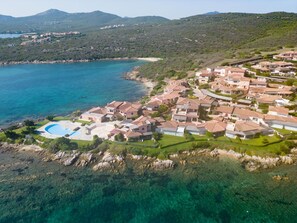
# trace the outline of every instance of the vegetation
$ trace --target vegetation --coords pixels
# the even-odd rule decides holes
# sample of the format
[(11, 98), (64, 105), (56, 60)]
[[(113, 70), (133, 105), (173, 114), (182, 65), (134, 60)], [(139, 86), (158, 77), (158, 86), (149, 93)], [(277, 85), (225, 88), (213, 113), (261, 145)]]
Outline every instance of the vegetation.
[[(84, 32), (84, 35), (53, 39), (43, 44), (36, 44), (25, 46), (19, 45), (26, 39), (0, 39), (0, 61), (6, 62), (15, 61), (56, 60), (76, 60), (83, 59), (94, 60), (106, 58), (134, 57), (160, 57), (164, 59), (153, 64), (148, 63), (140, 68), (140, 76), (161, 81), (166, 77), (177, 78), (185, 77), (188, 70), (194, 70), (202, 66), (220, 62), (223, 58), (234, 59), (253, 56), (261, 51), (269, 51), (287, 45), (296, 45), (297, 34), (296, 30), (297, 24), (297, 15), (288, 13), (278, 12), (280, 13), (257, 14), (230, 13), (213, 15), (200, 15), (177, 20), (169, 21), (162, 19), (153, 20), (159, 25), (141, 23), (137, 26), (127, 26), (115, 29), (98, 30), (98, 24), (93, 24), (100, 20), (93, 19), (89, 22), (83, 22), (85, 18), (66, 20), (77, 24), (68, 25), (61, 17), (56, 17), (57, 21), (62, 20), (54, 26), (46, 27), (37, 27), (30, 30), (39, 32), (54, 29), (58, 30), (63, 26), (65, 32), (69, 28)], [(0, 23), (0, 29), (13, 31), (13, 26), (7, 22)]]

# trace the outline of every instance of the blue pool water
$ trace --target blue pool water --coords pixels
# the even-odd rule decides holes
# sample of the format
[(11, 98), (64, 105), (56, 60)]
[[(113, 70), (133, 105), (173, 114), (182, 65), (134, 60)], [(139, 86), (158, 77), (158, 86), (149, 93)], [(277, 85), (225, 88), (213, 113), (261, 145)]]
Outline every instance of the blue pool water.
[(146, 90), (143, 85), (133, 81), (123, 80), (122, 75), (137, 66), (141, 65), (145, 62), (130, 60), (132, 61), (104, 61), (88, 63), (56, 64), (30, 64), (22, 65), (0, 66), (0, 126), (4, 126), (10, 123), (20, 121), (24, 119), (43, 117), (50, 115), (65, 115), (77, 110), (83, 110), (88, 109), (94, 106), (101, 106), (114, 100), (126, 100), (133, 101), (137, 100), (145, 94)]
[(59, 124), (52, 124), (48, 126), (44, 129), (49, 133), (54, 135), (63, 136), (67, 135), (72, 136), (79, 135), (79, 131), (74, 131), (68, 128), (64, 128)]

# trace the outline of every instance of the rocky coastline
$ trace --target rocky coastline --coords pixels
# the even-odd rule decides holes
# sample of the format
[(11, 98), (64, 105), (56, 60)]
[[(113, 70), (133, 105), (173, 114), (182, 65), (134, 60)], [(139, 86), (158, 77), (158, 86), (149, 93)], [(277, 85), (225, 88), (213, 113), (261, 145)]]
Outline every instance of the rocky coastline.
[(139, 67), (140, 66), (136, 67), (131, 71), (124, 74), (123, 78), (126, 80), (136, 81), (145, 85), (148, 90), (148, 95), (150, 94), (156, 84), (156, 83), (151, 80), (148, 79), (140, 76)]
[[(238, 161), (246, 171), (253, 172), (274, 168), (283, 165), (292, 165), (296, 163), (297, 159), (297, 149), (292, 149), (291, 154), (283, 156), (271, 157), (250, 156), (245, 154), (241, 154), (231, 150), (228, 151), (220, 149), (215, 149), (213, 150), (207, 149), (192, 151), (185, 151), (181, 153), (170, 155), (168, 159), (163, 160), (153, 157), (129, 154), (123, 155), (117, 155), (113, 154), (109, 151), (103, 152), (83, 152), (72, 150), (74, 151), (59, 151), (56, 153), (51, 153), (44, 149), (36, 145), (21, 145), (4, 143), (0, 143), (0, 149), (1, 153), (9, 152), (24, 153), (32, 153), (39, 156), (43, 162), (56, 162), (66, 167), (72, 166), (81, 168), (86, 167), (91, 169), (96, 172), (101, 172), (122, 173), (128, 168), (132, 168), (134, 172), (142, 173), (148, 170), (160, 172), (161, 171), (170, 171), (177, 167), (181, 167), (186, 168), (188, 164), (191, 164), (200, 162), (198, 158), (201, 157), (207, 157), (211, 159), (218, 159), (229, 158)], [(279, 176), (274, 176), (274, 180), (282, 180), (283, 178)]]

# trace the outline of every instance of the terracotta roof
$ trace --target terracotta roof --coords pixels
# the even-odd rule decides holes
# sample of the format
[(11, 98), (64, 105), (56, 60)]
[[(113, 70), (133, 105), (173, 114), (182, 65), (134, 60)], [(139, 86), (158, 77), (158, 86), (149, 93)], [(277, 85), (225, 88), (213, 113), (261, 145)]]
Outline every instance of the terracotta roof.
[(235, 123), (235, 127), (234, 130), (236, 131), (243, 132), (252, 131), (263, 130), (264, 128), (257, 124), (251, 121), (238, 121)]
[(226, 106), (221, 106), (217, 108), (216, 111), (222, 113), (228, 114), (232, 114), (234, 110), (234, 107)]
[(264, 94), (264, 95), (259, 96), (261, 97), (256, 98), (256, 101), (259, 103), (266, 103), (271, 104), (275, 102), (277, 100), (283, 99), (282, 98), (281, 96), (273, 95), (268, 95)]
[(132, 123), (138, 126), (143, 125), (151, 124), (156, 122), (156, 121), (155, 119), (143, 116), (140, 116), (140, 117), (133, 121)]
[(226, 129), (227, 124), (226, 123), (214, 120), (206, 122), (205, 126), (206, 130), (212, 133), (216, 133), (225, 131)]
[(137, 138), (141, 136), (142, 136), (142, 134), (138, 132), (128, 131), (129, 132), (125, 133), (125, 136), (128, 138)]
[(278, 121), (290, 123), (295, 123), (296, 125), (297, 121), (297, 118), (295, 117), (287, 117), (272, 115), (267, 114), (264, 119), (267, 121)]
[(269, 111), (278, 113), (279, 114), (288, 115), (289, 113), (289, 109), (288, 109), (284, 107), (269, 106)]
[(106, 107), (114, 108), (118, 108), (119, 106), (123, 104), (123, 102), (115, 101), (112, 102), (106, 105)]
[(252, 117), (259, 118), (263, 118), (263, 114), (259, 113), (260, 112), (252, 111), (247, 109), (235, 108), (233, 112), (233, 115), (235, 115), (242, 118), (247, 118)]

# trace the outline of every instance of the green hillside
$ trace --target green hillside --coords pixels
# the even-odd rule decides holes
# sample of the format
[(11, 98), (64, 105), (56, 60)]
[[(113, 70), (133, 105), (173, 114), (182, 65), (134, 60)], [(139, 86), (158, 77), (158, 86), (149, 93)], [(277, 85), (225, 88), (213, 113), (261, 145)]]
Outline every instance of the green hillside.
[[(147, 65), (142, 68), (142, 74), (151, 77), (156, 74), (162, 75), (168, 75), (168, 73), (177, 73), (192, 69), (207, 62), (212, 63), (219, 61), (223, 58), (228, 58), (252, 56), (254, 52), (261, 50), (270, 50), (274, 48), (286, 46), (296, 46), (297, 32), (297, 14), (280, 12), (265, 14), (254, 14), (232, 13), (194, 16), (178, 20), (158, 22), (158, 18), (151, 17), (148, 19), (156, 19), (154, 24), (139, 24), (113, 29), (108, 29), (104, 30), (94, 29), (85, 32), (80, 37), (63, 38), (58, 40), (54, 39), (49, 43), (26, 46), (20, 46), (22, 39), (10, 40), (0, 40), (0, 61), (47, 60), (76, 59), (96, 59), (126, 57), (161, 57), (166, 60), (157, 63)], [(89, 26), (93, 21), (80, 23), (83, 26)], [(143, 21), (144, 17), (134, 19), (134, 20)], [(63, 19), (64, 13), (58, 13)], [(15, 46), (10, 46), (12, 41)], [(115, 21), (121, 18), (114, 18)], [(130, 19), (123, 19), (129, 22)], [(94, 16), (98, 16), (95, 12)], [(104, 15), (108, 17), (112, 15)]]
[(0, 33), (17, 33), (40, 32), (56, 32), (75, 31), (79, 31), (84, 32), (92, 30), (97, 30), (101, 27), (109, 25), (121, 24), (128, 25), (145, 24), (160, 23), (168, 21), (168, 20), (162, 17), (157, 17), (149, 16), (133, 18), (123, 18), (116, 15), (111, 14), (99, 11), (96, 11), (88, 13), (69, 13), (53, 9), (32, 16), (15, 18), (15, 17), (4, 16), (0, 16)]

